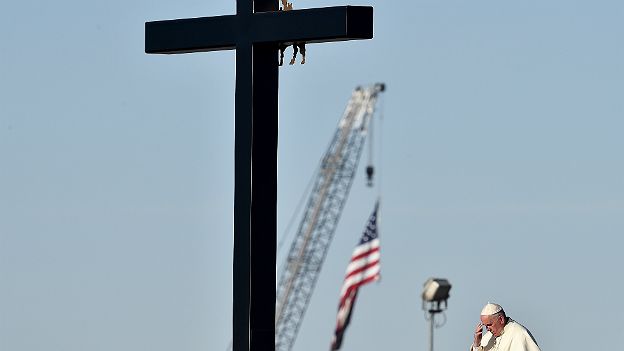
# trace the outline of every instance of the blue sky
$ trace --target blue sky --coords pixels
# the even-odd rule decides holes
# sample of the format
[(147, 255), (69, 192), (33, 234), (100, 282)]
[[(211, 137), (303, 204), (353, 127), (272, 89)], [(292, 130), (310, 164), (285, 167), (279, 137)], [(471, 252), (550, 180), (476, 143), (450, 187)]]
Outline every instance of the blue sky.
[[(369, 1), (348, 4), (375, 7), (375, 38), (371, 41), (309, 45), (306, 65), (280, 68), (279, 215), (280, 237), (332, 135), (354, 86), (384, 81), (383, 120), (377, 125), (376, 160), (379, 190), (366, 188), (364, 172), (358, 174), (294, 349), (302, 351), (328, 349), (344, 270), (380, 190), (381, 196), (382, 282), (364, 287), (344, 341), (343, 350), (411, 350), (427, 348), (427, 326), (419, 303), (422, 283), (431, 276), (447, 277), (453, 285), (446, 324), (436, 331), (436, 351), (467, 350), (482, 304), (494, 300), (530, 329), (544, 350), (612, 349), (612, 336), (623, 334), (621, 231), (624, 226), (624, 129), (623, 4), (618, 1), (492, 1)], [(103, 2), (27, 0), (0, 4), (0, 288), (0, 349), (15, 351), (225, 350), (230, 340), (233, 180), (234, 52), (169, 56), (151, 56), (143, 53), (144, 21), (235, 13), (235, 1), (110, 1)], [(295, 9), (347, 4), (333, 1), (294, 0)]]

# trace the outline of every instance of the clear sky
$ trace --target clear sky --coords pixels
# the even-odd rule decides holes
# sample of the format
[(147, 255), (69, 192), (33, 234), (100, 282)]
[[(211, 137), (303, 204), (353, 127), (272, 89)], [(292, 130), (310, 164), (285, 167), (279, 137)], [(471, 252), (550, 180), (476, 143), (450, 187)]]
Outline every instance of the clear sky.
[[(482, 305), (491, 300), (502, 304), (511, 316), (528, 327), (544, 350), (614, 349), (614, 339), (624, 334), (622, 259), (624, 216), (624, 25), (624, 2), (613, 0), (521, 0), (431, 0), (399, 1), (359, 0), (351, 5), (372, 5), (375, 9), (375, 38), (371, 41), (309, 45), (306, 65), (280, 68), (279, 220), (280, 238), (332, 134), (354, 86), (385, 81), (384, 116), (375, 143), (381, 197), (382, 281), (362, 288), (343, 350), (426, 350), (427, 330), (420, 303), (421, 284), (430, 276), (445, 277), (453, 284), (446, 325), (436, 331), (436, 351), (467, 350)], [(236, 10), (234, 0), (125, 1), (25, 0), (0, 3), (0, 351), (225, 351), (231, 336), (231, 263), (233, 188), (234, 52), (165, 56), (145, 55), (144, 21), (231, 14)], [(349, 257), (362, 231), (379, 190), (366, 188), (364, 173), (358, 173), (295, 346), (296, 351), (327, 350), (334, 326), (339, 290)], [(294, 0), (295, 9), (349, 4), (335, 1)]]

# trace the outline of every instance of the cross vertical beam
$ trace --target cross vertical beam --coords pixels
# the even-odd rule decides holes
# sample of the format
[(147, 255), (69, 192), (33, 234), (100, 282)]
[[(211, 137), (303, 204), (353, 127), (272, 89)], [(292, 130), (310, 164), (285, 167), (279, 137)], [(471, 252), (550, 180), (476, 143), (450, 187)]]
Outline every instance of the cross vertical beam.
[[(233, 335), (232, 342), (233, 350), (249, 350), (250, 339), (251, 257), (252, 175), (253, 107), (253, 48), (250, 41), (240, 30), (234, 39), (236, 47), (235, 117), (235, 174), (234, 207), (233, 284), (233, 296), (232, 319)], [(237, 0), (237, 20), (239, 26), (248, 26), (253, 10), (253, 0)]]
[(253, 109), (252, 190), (251, 238), (251, 274), (250, 327), (251, 333), (250, 350), (255, 351), (274, 350), (275, 338), (276, 267), (277, 221), (277, 148), (278, 126), (277, 114), (278, 110), (277, 96), (278, 82), (278, 48), (272, 44), (254, 44), (253, 49), (254, 63), (253, 78), (254, 82)]
[(233, 351), (249, 350), (249, 330), (250, 292), (251, 226), (252, 163), (253, 109), (252, 104), (253, 98), (252, 71), (253, 56), (251, 44), (238, 46), (236, 54), (235, 119), (235, 155), (234, 220), (233, 269), (233, 318), (232, 322), (233, 332)]
[[(262, 351), (275, 350), (275, 327), (277, 220), (277, 154), (278, 132), (278, 43), (254, 43), (253, 48), (253, 138), (252, 161), (252, 204), (251, 227), (251, 256), (250, 347), (250, 351)], [(276, 0), (255, 0), (255, 13), (278, 10)]]

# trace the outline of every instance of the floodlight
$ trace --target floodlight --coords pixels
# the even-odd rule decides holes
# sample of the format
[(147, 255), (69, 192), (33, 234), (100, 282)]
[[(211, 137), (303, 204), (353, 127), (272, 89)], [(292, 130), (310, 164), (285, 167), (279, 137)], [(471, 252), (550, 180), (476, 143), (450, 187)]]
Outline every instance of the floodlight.
[(449, 297), (449, 292), (451, 288), (451, 284), (446, 279), (434, 278), (429, 278), (424, 284), (422, 295), (422, 299), (427, 302), (434, 302), (446, 301)]

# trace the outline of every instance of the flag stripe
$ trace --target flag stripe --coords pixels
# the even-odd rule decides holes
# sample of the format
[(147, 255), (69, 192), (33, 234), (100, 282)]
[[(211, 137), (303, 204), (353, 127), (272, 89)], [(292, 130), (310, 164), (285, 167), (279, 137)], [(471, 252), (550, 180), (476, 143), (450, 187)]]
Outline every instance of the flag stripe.
[(348, 291), (348, 295), (342, 300), (341, 301), (342, 304), (346, 303), (348, 298), (349, 298), (350, 293), (354, 291), (357, 292), (359, 287), (367, 283), (375, 281), (379, 279), (379, 275), (374, 275), (376, 276), (371, 276), (361, 282), (361, 284), (359, 284), (355, 287), (350, 288)]
[(356, 270), (353, 271), (347, 275), (346, 279), (351, 279), (363, 276), (364, 275), (368, 275), (370, 271), (375, 271), (376, 274), (379, 270), (379, 260), (375, 260), (377, 261), (370, 262)]
[(352, 253), (352, 258), (360, 255), (373, 249), (378, 248), (380, 243), (378, 239), (375, 239), (363, 244), (359, 244), (354, 250), (353, 255)]
[(347, 279), (348, 284), (343, 285), (343, 288), (341, 292), (341, 296), (344, 296), (348, 290), (359, 287), (359, 286), (363, 285), (363, 281), (367, 280), (369, 278), (374, 277), (378, 275), (380, 271), (380, 267), (378, 263), (367, 270), (363, 271), (359, 274), (352, 276)]
[(368, 255), (359, 257), (358, 258), (351, 261), (347, 268), (347, 275), (354, 271), (359, 269), (363, 266), (367, 265), (371, 262), (378, 261), (380, 257), (380, 251), (379, 249), (375, 249), (375, 250), (369, 253)]

